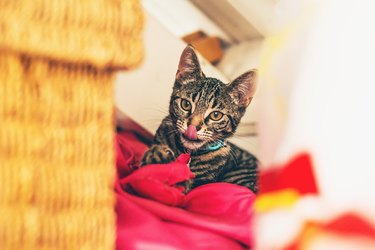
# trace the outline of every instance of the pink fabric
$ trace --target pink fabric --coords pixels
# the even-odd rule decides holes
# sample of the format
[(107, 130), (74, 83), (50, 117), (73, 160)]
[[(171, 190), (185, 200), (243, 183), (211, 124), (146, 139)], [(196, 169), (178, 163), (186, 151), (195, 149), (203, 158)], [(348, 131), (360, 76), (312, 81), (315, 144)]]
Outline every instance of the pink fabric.
[(184, 195), (176, 184), (181, 181), (193, 177), (186, 163), (189, 158), (188, 154), (180, 156), (177, 161), (169, 164), (160, 164), (150, 165), (135, 171), (139, 163), (140, 158), (146, 149), (145, 145), (139, 142), (133, 134), (124, 132), (116, 135), (116, 144), (117, 154), (116, 161), (118, 175), (115, 186), (117, 201), (116, 209), (117, 217), (117, 233), (116, 248), (129, 250), (136, 249), (151, 249), (155, 250), (168, 249), (247, 249), (253, 245), (251, 230), (252, 206), (255, 196), (251, 191), (243, 187), (226, 183), (215, 183), (201, 186)]
[(146, 166), (136, 171), (124, 178), (120, 180), (120, 182), (123, 188), (127, 188), (139, 195), (139, 196), (152, 199), (161, 202), (166, 205), (179, 206), (183, 205), (185, 197), (183, 193), (184, 189), (182, 186), (176, 186), (176, 184), (183, 182), (192, 178), (194, 178), (194, 175), (187, 166), (187, 164), (191, 157), (187, 154), (183, 154), (174, 162), (167, 165), (163, 164), (155, 164), (148, 166)]

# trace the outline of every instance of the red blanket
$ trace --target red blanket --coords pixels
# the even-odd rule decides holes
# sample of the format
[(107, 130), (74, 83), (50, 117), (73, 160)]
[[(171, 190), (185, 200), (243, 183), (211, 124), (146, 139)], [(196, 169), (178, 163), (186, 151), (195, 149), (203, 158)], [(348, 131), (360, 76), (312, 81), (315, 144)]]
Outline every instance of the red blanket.
[(118, 175), (115, 186), (117, 201), (116, 209), (117, 217), (117, 235), (116, 248), (125, 250), (142, 249), (158, 250), (173, 249), (249, 249), (253, 244), (251, 230), (252, 206), (255, 196), (251, 191), (243, 187), (226, 183), (215, 183), (201, 186), (184, 195), (177, 183), (193, 177), (187, 165), (190, 155), (181, 155), (175, 163), (150, 165), (137, 170), (141, 158), (147, 147), (137, 139), (135, 135), (125, 132), (116, 135), (116, 162)]

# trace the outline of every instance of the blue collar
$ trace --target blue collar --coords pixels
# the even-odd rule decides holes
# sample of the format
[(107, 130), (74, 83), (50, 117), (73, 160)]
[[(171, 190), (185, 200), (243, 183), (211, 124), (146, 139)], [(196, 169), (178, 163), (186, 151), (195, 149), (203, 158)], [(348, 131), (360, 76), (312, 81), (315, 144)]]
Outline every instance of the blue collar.
[(203, 148), (199, 150), (192, 152), (191, 151), (191, 155), (199, 155), (218, 150), (223, 147), (227, 145), (226, 144), (224, 140), (218, 140), (218, 141), (211, 143), (207, 145)]

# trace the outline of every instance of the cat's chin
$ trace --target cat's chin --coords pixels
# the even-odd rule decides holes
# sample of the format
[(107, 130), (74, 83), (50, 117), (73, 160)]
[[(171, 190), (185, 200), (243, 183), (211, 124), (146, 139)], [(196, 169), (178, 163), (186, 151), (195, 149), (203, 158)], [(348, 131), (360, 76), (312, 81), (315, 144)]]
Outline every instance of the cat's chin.
[(201, 148), (205, 143), (205, 141), (199, 140), (190, 140), (186, 138), (182, 135), (181, 136), (181, 142), (185, 148), (186, 149), (190, 150), (195, 151)]

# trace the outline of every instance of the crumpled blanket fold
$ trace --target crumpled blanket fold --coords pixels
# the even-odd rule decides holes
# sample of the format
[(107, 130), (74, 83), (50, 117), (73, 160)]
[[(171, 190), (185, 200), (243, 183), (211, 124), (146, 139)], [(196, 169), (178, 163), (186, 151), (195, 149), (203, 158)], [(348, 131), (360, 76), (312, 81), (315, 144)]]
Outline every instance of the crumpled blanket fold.
[(213, 249), (250, 249), (253, 245), (251, 222), (253, 214), (252, 207), (255, 196), (249, 189), (228, 183), (214, 183), (201, 186), (184, 195), (181, 188), (175, 185), (183, 180), (191, 179), (194, 175), (190, 171), (188, 165), (189, 155), (182, 155), (174, 162), (167, 164), (156, 164), (143, 167), (138, 169), (140, 159), (147, 147), (139, 141), (134, 134), (127, 132), (121, 132), (116, 135), (116, 148), (117, 152), (116, 161), (118, 175), (115, 186), (117, 201), (116, 209), (117, 217), (117, 234), (116, 249), (123, 249)]

